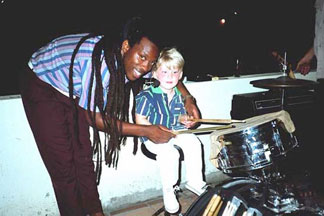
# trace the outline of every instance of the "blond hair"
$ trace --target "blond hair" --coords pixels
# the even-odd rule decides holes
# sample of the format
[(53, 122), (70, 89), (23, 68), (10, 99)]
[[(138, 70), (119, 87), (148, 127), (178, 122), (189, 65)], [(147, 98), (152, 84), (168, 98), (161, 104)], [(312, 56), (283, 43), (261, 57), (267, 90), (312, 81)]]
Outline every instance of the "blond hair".
[(152, 72), (154, 72), (162, 65), (160, 64), (165, 64), (167, 68), (175, 68), (181, 71), (183, 70), (184, 64), (185, 62), (183, 57), (179, 51), (175, 48), (164, 48), (160, 53), (160, 54), (157, 61), (153, 67)]

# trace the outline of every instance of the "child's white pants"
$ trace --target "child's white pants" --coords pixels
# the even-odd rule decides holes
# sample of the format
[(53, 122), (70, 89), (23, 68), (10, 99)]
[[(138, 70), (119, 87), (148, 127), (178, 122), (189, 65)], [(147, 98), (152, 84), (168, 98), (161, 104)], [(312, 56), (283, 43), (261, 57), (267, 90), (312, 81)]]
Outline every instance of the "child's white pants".
[(181, 134), (173, 138), (167, 143), (161, 144), (156, 144), (148, 140), (145, 143), (146, 148), (151, 152), (157, 155), (156, 158), (160, 172), (163, 191), (170, 190), (178, 182), (179, 176), (179, 164), (180, 152), (173, 146), (176, 145), (182, 149), (184, 157), (184, 162), (186, 169), (186, 177), (188, 184), (192, 185), (199, 188), (203, 187), (206, 184), (203, 180), (202, 167), (203, 169), (202, 147), (201, 143), (197, 136), (193, 134)]

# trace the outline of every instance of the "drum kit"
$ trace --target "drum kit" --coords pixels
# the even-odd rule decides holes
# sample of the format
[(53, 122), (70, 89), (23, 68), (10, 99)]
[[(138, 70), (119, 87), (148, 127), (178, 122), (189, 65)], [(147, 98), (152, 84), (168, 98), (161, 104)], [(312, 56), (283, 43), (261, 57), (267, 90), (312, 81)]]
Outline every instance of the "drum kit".
[[(222, 132), (218, 131), (215, 135), (216, 131), (211, 134), (212, 145), (216, 145), (220, 146), (215, 159), (219, 169), (230, 178), (212, 187), (203, 194), (190, 206), (185, 215), (188, 216), (212, 216), (221, 215), (226, 216), (237, 215), (250, 216), (273, 215), (324, 215), (324, 210), (318, 202), (305, 202), (300, 195), (297, 186), (293, 184), (284, 172), (280, 168), (289, 154), (299, 147), (298, 139), (292, 131), (287, 129), (280, 119), (276, 118), (270, 118), (266, 122), (263, 117), (263, 122), (253, 121), (249, 122), (248, 118), (245, 123), (236, 123), (235, 128), (225, 128)], [(282, 93), (282, 111), (284, 111), (285, 105), (285, 91), (288, 88), (313, 88), (317, 83), (312, 81), (295, 79), (285, 76), (274, 79), (257, 80), (251, 82), (255, 87), (280, 89)], [(218, 142), (213, 143), (213, 140)]]

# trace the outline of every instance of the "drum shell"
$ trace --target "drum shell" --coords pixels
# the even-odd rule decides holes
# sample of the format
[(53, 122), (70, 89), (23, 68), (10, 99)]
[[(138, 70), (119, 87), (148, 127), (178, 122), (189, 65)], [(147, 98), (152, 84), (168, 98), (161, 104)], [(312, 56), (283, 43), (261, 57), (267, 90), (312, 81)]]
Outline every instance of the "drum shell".
[(217, 158), (219, 166), (223, 171), (223, 172), (228, 174), (233, 173), (250, 171), (263, 168), (272, 164), (274, 160), (286, 155), (288, 151), (297, 146), (298, 144), (296, 137), (292, 134), (287, 132), (276, 119), (256, 126), (248, 127), (241, 131), (222, 135), (222, 140), (225, 145), (221, 150)]

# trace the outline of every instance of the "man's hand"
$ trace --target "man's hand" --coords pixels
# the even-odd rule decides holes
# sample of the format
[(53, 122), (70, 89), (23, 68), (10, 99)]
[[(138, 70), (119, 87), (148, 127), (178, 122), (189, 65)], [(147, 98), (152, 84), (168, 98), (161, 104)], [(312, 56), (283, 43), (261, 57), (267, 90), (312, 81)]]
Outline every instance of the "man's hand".
[[(196, 104), (196, 102), (193, 96), (191, 96), (189, 92), (186, 88), (182, 82), (178, 82), (177, 88), (181, 93), (185, 99), (184, 102), (185, 107), (188, 115), (194, 117), (192, 118), (198, 119), (201, 117), (200, 112)], [(189, 128), (193, 128), (198, 126), (198, 123), (196, 122), (190, 122), (188, 125)]]
[(157, 144), (162, 143), (166, 143), (172, 138), (176, 136), (176, 135), (172, 133), (172, 131), (165, 127), (161, 125), (151, 125), (147, 127), (146, 135), (145, 135), (148, 139)]
[[(196, 119), (200, 119), (201, 117), (200, 112), (195, 102), (195, 99), (192, 97), (187, 97), (185, 101), (185, 107), (188, 115), (192, 118)], [(191, 128), (197, 127), (199, 124), (196, 122), (191, 121), (186, 123), (186, 127)]]

